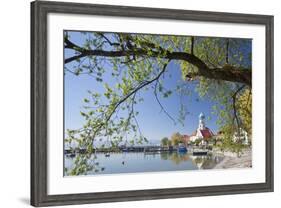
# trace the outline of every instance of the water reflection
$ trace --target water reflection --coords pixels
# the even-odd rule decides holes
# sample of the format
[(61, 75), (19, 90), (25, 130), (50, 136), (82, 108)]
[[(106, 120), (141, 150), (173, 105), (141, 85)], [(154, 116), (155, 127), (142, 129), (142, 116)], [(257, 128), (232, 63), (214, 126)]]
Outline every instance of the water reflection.
[(164, 160), (170, 160), (174, 162), (175, 164), (179, 164), (186, 161), (191, 160), (193, 164), (197, 166), (198, 169), (210, 169), (214, 167), (217, 164), (222, 161), (223, 157), (219, 156), (214, 156), (211, 154), (200, 156), (195, 156), (189, 153), (181, 153), (175, 152), (171, 153), (163, 152), (164, 153), (160, 153), (161, 159)]
[[(89, 164), (93, 167), (91, 171), (88, 167), (86, 172), (80, 174), (83, 175), (99, 174), (118, 173), (129, 173), (144, 172), (185, 170), (207, 169), (211, 169), (224, 158), (218, 157), (210, 154), (203, 156), (193, 156), (192, 153), (165, 152), (154, 152), (138, 153), (128, 152), (126, 153), (111, 153), (109, 157), (106, 157), (103, 153), (94, 154), (88, 159), (87, 164)], [(75, 159), (78, 155), (74, 157), (65, 157), (65, 165), (68, 172), (65, 172), (65, 175), (69, 175), (71, 169), (75, 168)]]
[(159, 154), (161, 155), (160, 156), (162, 160), (170, 160), (174, 162), (176, 164), (180, 164), (182, 162), (190, 160), (190, 155), (186, 153), (182, 153), (174, 152), (171, 153), (163, 152)]
[(214, 156), (211, 154), (203, 156), (193, 156), (193, 155), (189, 157), (191, 158), (193, 163), (199, 168), (197, 169), (210, 169), (214, 168), (216, 164), (217, 164), (223, 160), (223, 157), (219, 156)]

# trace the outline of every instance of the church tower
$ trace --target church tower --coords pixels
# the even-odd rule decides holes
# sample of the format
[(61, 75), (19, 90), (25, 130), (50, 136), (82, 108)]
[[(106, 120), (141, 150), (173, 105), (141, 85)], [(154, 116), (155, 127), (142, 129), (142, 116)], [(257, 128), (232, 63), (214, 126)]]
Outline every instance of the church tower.
[(194, 141), (199, 140), (201, 144), (206, 144), (208, 141), (208, 139), (212, 138), (214, 135), (212, 131), (207, 127), (206, 128), (205, 121), (205, 115), (201, 112), (199, 115), (199, 122), (197, 130), (190, 136), (190, 141), (192, 142), (196, 142)]
[(200, 130), (204, 130), (205, 128), (205, 115), (201, 112), (199, 116), (199, 124), (198, 129)]

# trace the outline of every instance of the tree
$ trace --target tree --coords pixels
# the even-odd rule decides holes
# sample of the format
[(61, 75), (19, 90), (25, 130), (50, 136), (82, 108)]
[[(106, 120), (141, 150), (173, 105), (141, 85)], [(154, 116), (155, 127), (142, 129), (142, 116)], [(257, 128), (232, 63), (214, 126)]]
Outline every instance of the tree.
[(184, 137), (178, 132), (174, 133), (173, 133), (171, 137), (171, 142), (173, 146), (177, 146), (178, 144), (183, 142), (182, 138)]
[[(172, 36), (135, 35), (125, 34), (112, 34), (110, 39), (106, 34), (97, 32), (93, 34), (93, 39), (87, 40), (84, 47), (79, 46), (70, 41), (68, 35), (66, 35), (64, 40), (65, 44), (65, 48), (75, 50), (78, 54), (65, 59), (65, 64), (69, 63), (76, 60), (80, 60), (85, 57), (105, 57), (116, 58), (122, 61), (125, 59), (126, 63), (134, 63), (138, 57), (151, 58), (170, 60), (176, 60), (183, 61), (185, 67), (197, 68), (197, 70), (192, 70), (185, 75), (194, 78), (200, 76), (212, 79), (243, 83), (251, 86), (251, 70), (250, 66), (243, 66), (243, 54), (239, 51), (235, 50), (234, 47), (230, 49), (222, 50), (218, 48), (227, 44), (230, 48), (230, 39), (217, 38), (200, 38), (195, 42), (195, 37), (185, 37), (181, 49), (186, 50), (191, 52), (176, 51), (172, 50), (176, 47), (179, 47), (182, 37)], [(231, 39), (239, 47), (244, 40)], [(112, 50), (105, 50), (105, 44), (112, 47)], [(172, 39), (173, 42), (166, 47), (163, 46)], [(236, 64), (229, 64), (231, 58)], [(239, 56), (240, 61), (235, 60), (235, 56)], [(209, 51), (211, 48), (217, 50), (213, 52)], [(238, 52), (238, 54), (229, 55), (232, 53)], [(198, 56), (194, 55), (197, 50)], [(218, 66), (209, 67), (215, 64)], [(90, 47), (94, 45), (94, 49)], [(221, 64), (218, 63), (224, 60)], [(196, 48), (194, 46), (196, 42)]]
[[(134, 34), (94, 32), (84, 32), (80, 33), (81, 40), (78, 44), (72, 37), (76, 32), (65, 32), (64, 37), (65, 58), (64, 63), (65, 74), (70, 74), (74, 76), (80, 76), (85, 75), (93, 77), (93, 81), (100, 83), (104, 87), (104, 92), (95, 92), (94, 89), (88, 91), (89, 95), (84, 101), (84, 105), (81, 114), (85, 119), (84, 125), (79, 129), (67, 129), (67, 139), (77, 141), (79, 145), (91, 150), (97, 140), (109, 139), (112, 146), (117, 146), (123, 139), (125, 134), (130, 134), (131, 144), (147, 142), (147, 138), (143, 134), (137, 120), (138, 112), (134, 107), (144, 101), (140, 92), (150, 89), (154, 92), (155, 100), (159, 105), (160, 109), (166, 114), (168, 119), (175, 123), (184, 120), (186, 115), (186, 107), (182, 101), (180, 111), (179, 119), (172, 117), (162, 104), (160, 98), (169, 98), (174, 90), (164, 88), (163, 78), (169, 69), (171, 63), (179, 65), (184, 83), (176, 86), (176, 91), (183, 95), (189, 95), (194, 92), (188, 91), (187, 86), (191, 84), (196, 85), (196, 92), (201, 97), (212, 99), (216, 103), (213, 110), (219, 117), (218, 123), (222, 128), (231, 129), (230, 134), (242, 127), (251, 128), (249, 122), (242, 122), (245, 116), (245, 108), (239, 107), (244, 100), (241, 96), (247, 92), (251, 93), (251, 78), (252, 74), (251, 53), (251, 39), (245, 39), (201, 37)], [(110, 77), (116, 81), (116, 85), (105, 81), (105, 77)], [(247, 108), (250, 112), (246, 115), (251, 115), (251, 109)]]
[(240, 118), (241, 118), (242, 125), (245, 131), (251, 136), (252, 132), (252, 94), (250, 90), (248, 89), (247, 88), (244, 92), (239, 95), (238, 100), (237, 110)]
[(168, 146), (169, 143), (169, 139), (166, 137), (164, 137), (161, 141), (161, 145), (164, 146)]
[(167, 144), (169, 147), (172, 146), (172, 141), (170, 140), (168, 140), (168, 144)]

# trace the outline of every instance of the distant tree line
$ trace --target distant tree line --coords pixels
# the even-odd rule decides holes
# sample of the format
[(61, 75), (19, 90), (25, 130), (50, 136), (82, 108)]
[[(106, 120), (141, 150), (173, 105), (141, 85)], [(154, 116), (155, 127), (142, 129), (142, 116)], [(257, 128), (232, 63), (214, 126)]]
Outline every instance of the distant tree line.
[(170, 138), (170, 139), (167, 137), (162, 138), (161, 143), (162, 146), (176, 146), (180, 144), (181, 143), (185, 143), (184, 139), (184, 135), (182, 135), (178, 132), (176, 132), (172, 134)]

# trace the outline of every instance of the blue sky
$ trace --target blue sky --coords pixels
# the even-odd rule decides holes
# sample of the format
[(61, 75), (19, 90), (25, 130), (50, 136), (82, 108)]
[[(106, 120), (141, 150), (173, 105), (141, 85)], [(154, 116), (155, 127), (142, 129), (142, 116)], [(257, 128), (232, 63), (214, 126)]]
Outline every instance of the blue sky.
[[(187, 110), (191, 113), (187, 115), (183, 125), (179, 123), (176, 125), (170, 120), (164, 112), (160, 112), (161, 108), (155, 99), (152, 89), (147, 91), (140, 92), (144, 99), (142, 103), (137, 105), (135, 108), (140, 113), (137, 117), (139, 125), (142, 131), (143, 135), (151, 141), (159, 141), (164, 137), (170, 137), (175, 132), (179, 132), (182, 134), (186, 134), (190, 135), (198, 127), (198, 115), (202, 112), (211, 119), (206, 121), (206, 125), (215, 132), (219, 131), (216, 122), (217, 117), (211, 113), (213, 104), (215, 104), (209, 100), (200, 98), (195, 91), (195, 83), (190, 82), (188, 85), (189, 90), (193, 91), (192, 95), (182, 97), (183, 101), (187, 107)], [(70, 73), (65, 73), (64, 79), (65, 119), (65, 129), (76, 129), (82, 127), (84, 123), (84, 120), (80, 113), (83, 109), (83, 99), (88, 97), (88, 90), (100, 92), (103, 90), (102, 83), (96, 81), (93, 77), (86, 75), (82, 75), (76, 76)], [(183, 82), (181, 78), (181, 72), (179, 67), (176, 63), (172, 62), (167, 66), (167, 72), (163, 79), (164, 87), (170, 89), (174, 89), (178, 83)], [(175, 92), (168, 98), (162, 98), (159, 96), (163, 105), (169, 114), (176, 118), (178, 117), (180, 105), (180, 96)], [(71, 39), (73, 42), (79, 45), (84, 41), (79, 32), (70, 33)], [(103, 80), (111, 83), (115, 85), (114, 80), (110, 79), (109, 76)], [(70, 51), (65, 50), (65, 55), (66, 57), (70, 55)], [(110, 66), (105, 66), (107, 71), (111, 71)], [(66, 65), (69, 68), (73, 67), (72, 63)]]

